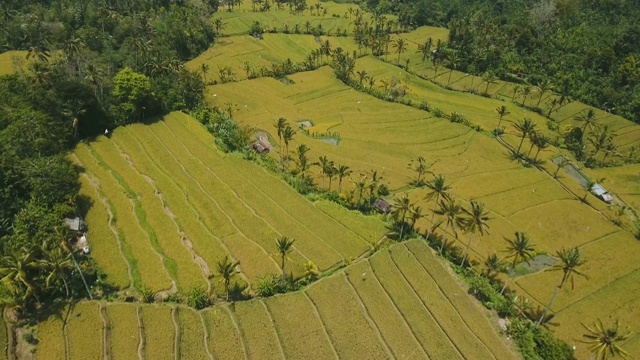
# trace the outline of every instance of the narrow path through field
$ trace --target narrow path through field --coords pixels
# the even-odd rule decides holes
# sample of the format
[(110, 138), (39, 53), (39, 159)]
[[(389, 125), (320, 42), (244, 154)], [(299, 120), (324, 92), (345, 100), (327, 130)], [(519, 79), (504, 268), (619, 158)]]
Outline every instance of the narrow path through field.
[(302, 292), (311, 305), (313, 311), (315, 316), (316, 316), (321, 325), (321, 327), (326, 338), (330, 346), (332, 351), (337, 359), (339, 359), (339, 357), (331, 338), (324, 324), (315, 304), (311, 298), (308, 295), (306, 291), (302, 291)]
[(174, 214), (167, 205), (163, 195), (159, 190), (152, 178), (143, 174), (136, 168), (129, 155), (120, 147), (114, 142), (111, 143), (118, 149), (120, 155), (137, 175), (145, 179), (149, 185), (153, 188), (154, 194), (160, 201), (165, 213), (172, 221), (181, 239), (181, 243), (185, 249), (189, 252), (194, 263), (200, 268), (203, 278), (207, 285), (207, 291), (211, 291), (211, 284), (209, 280), (210, 270), (206, 262), (197, 254), (188, 238), (177, 222)]
[(103, 356), (105, 360), (110, 360), (111, 358), (111, 327), (106, 313), (106, 309), (103, 303), (99, 302), (99, 314), (102, 322), (103, 328), (103, 337), (102, 341), (103, 347)]
[(139, 341), (138, 343), (137, 352), (139, 360), (144, 360), (145, 358), (145, 336), (144, 327), (140, 312), (140, 306), (136, 306), (136, 316), (138, 325)]
[(177, 317), (178, 317), (178, 311), (179, 311), (177, 306), (173, 306), (171, 312), (172, 320), (174, 327), (175, 334), (174, 339), (174, 360), (179, 360), (181, 359), (180, 354), (180, 349), (181, 335), (180, 328)]
[(258, 300), (265, 311), (272, 325), (272, 328), (276, 338), (278, 347), (283, 360), (287, 358), (286, 357), (282, 344), (282, 341), (276, 325), (272, 315), (265, 303), (260, 299), (261, 300)]
[[(108, 215), (108, 226), (115, 238), (119, 253), (127, 268), (127, 272), (129, 280), (129, 285), (127, 289), (134, 289), (134, 279), (132, 266), (122, 250), (122, 240), (119, 235), (119, 231), (114, 224), (115, 222), (113, 211), (109, 203), (100, 189), (99, 181), (96, 177), (89, 176), (86, 171), (81, 174), (90, 182), (96, 195), (104, 207)], [(74, 161), (83, 166), (81, 160), (74, 154), (70, 154), (74, 159)]]
[(372, 318), (368, 310), (360, 297), (355, 289), (351, 283), (343, 272), (342, 277), (343, 279), (353, 293), (354, 297), (358, 302), (364, 315), (366, 320), (372, 329), (374, 329), (377, 338), (383, 347), (385, 352), (389, 358), (395, 358), (394, 354), (390, 349), (388, 344), (384, 339), (380, 330), (378, 326)]

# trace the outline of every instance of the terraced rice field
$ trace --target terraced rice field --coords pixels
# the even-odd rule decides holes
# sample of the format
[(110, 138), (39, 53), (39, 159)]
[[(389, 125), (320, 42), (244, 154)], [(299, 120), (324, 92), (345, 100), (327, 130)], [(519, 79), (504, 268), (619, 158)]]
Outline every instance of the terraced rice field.
[(242, 276), (236, 280), (250, 283), (263, 274), (279, 270), (275, 241), (277, 237), (284, 235), (297, 239), (286, 266), (297, 275), (302, 274), (304, 264), (311, 260), (323, 271), (360, 256), (370, 248), (370, 244), (383, 236), (384, 228), (379, 225), (362, 232), (361, 215), (347, 211), (343, 212), (321, 205), (315, 206), (289, 188), (285, 183), (258, 167), (232, 156), (225, 157), (218, 153), (206, 131), (194, 120), (186, 115), (175, 113), (151, 125), (138, 125), (117, 129), (111, 137), (78, 146), (71, 159), (84, 168), (82, 179), (83, 194), (93, 199), (87, 218), (92, 220), (88, 239), (95, 250), (93, 255), (115, 285), (125, 288), (131, 286), (138, 288), (146, 287), (154, 291), (186, 291), (194, 287), (220, 287), (218, 280), (209, 281), (217, 262), (226, 256), (239, 260)]
[[(337, 164), (347, 164), (357, 174), (377, 170), (395, 193), (407, 192), (428, 215), (416, 224), (423, 231), (430, 226), (430, 211), (434, 205), (423, 199), (427, 190), (406, 188), (415, 175), (406, 167), (410, 160), (423, 155), (433, 166), (433, 172), (445, 174), (454, 197), (466, 205), (471, 198), (483, 202), (490, 212), (489, 235), (475, 238), (472, 244), (472, 260), (478, 262), (491, 253), (505, 254), (505, 237), (512, 237), (515, 231), (527, 231), (538, 250), (552, 255), (563, 247), (577, 246), (581, 248), (588, 264), (585, 268), (592, 280), (577, 280), (576, 290), (563, 289), (552, 309), (563, 321), (557, 331), (569, 343), (576, 344), (579, 339), (571, 330), (597, 318), (608, 318), (608, 313), (600, 305), (598, 294), (614, 297), (623, 296), (612, 281), (632, 276), (640, 267), (632, 259), (640, 255), (640, 249), (632, 234), (615, 226), (603, 214), (610, 214), (606, 205), (590, 194), (586, 196), (591, 205), (585, 205), (577, 199), (585, 195), (585, 190), (562, 170), (558, 181), (551, 177), (556, 168), (549, 160), (562, 151), (552, 146), (541, 152), (539, 158), (545, 160), (546, 173), (533, 168), (523, 168), (488, 132), (479, 132), (414, 108), (385, 102), (354, 90), (337, 81), (329, 68), (292, 75), (293, 84), (288, 85), (266, 78), (208, 87), (210, 104), (221, 105), (229, 101), (237, 104), (239, 109), (233, 116), (244, 123), (276, 136), (273, 122), (282, 115), (291, 122), (312, 121), (313, 129), (322, 129), (341, 134), (338, 146), (298, 133), (291, 146), (303, 143), (310, 147), (309, 158), (314, 159), (324, 155)], [(473, 122), (490, 129), (498, 123), (495, 108), (505, 103), (499, 100), (444, 90), (373, 58), (365, 57), (357, 61), (378, 79), (396, 75), (410, 86), (410, 90), (437, 107), (463, 113)], [(516, 279), (513, 288), (541, 306), (547, 303), (559, 275), (553, 272), (540, 272)], [(613, 191), (629, 204), (635, 204), (637, 190), (634, 166), (612, 170)], [(546, 129), (544, 119), (506, 102), (512, 112), (502, 122), (507, 126), (525, 116), (533, 117), (541, 129)], [(640, 309), (630, 308), (627, 324), (640, 323)], [(510, 145), (517, 148), (520, 140), (512, 129), (503, 137)], [(607, 177), (608, 168), (601, 171), (584, 170), (592, 178)], [(616, 251), (604, 250), (616, 246), (625, 260), (614, 260)], [(460, 234), (457, 245), (464, 248), (468, 234)], [(586, 354), (586, 347), (578, 345), (578, 354)], [(526, 139), (522, 147), (526, 153), (530, 145)], [(632, 303), (638, 299), (637, 292), (632, 292)], [(353, 185), (347, 183), (343, 188), (348, 192)], [(319, 173), (315, 182), (323, 184)], [(639, 325), (633, 325), (633, 331), (640, 331)], [(598, 273), (605, 267), (607, 276)], [(638, 126), (626, 130), (632, 134)]]
[(27, 63), (25, 58), (27, 53), (26, 51), (7, 51), (0, 54), (0, 75), (6, 75), (14, 73), (16, 69), (14, 65), (14, 57), (19, 62)]
[[(239, 7), (234, 7), (234, 11), (230, 12), (222, 9), (213, 17), (222, 19), (225, 24), (222, 33), (227, 36), (247, 34), (253, 23), (258, 20), (264, 29), (272, 29), (275, 27), (281, 32), (286, 24), (292, 33), (296, 24), (298, 24), (301, 32), (306, 31), (305, 23), (309, 22), (310, 28), (313, 29), (321, 25), (325, 33), (330, 34), (336, 34), (337, 30), (342, 31), (347, 30), (348, 33), (352, 33), (354, 16), (349, 17), (348, 11), (350, 7), (354, 11), (360, 7), (354, 4), (340, 4), (330, 1), (324, 1), (320, 2), (322, 8), (327, 10), (326, 16), (322, 10), (319, 16), (315, 9), (316, 1), (311, 1), (307, 2), (309, 9), (313, 7), (312, 14), (309, 10), (305, 10), (303, 14), (292, 15), (286, 5), (281, 11), (274, 7), (271, 11), (261, 12), (253, 12), (251, 2), (242, 3)], [(365, 20), (370, 17), (368, 13), (364, 13)], [(395, 18), (395, 16), (389, 15), (385, 15), (389, 18)]]
[[(82, 302), (72, 308), (66, 323), (61, 319), (53, 318), (40, 325), (46, 327), (47, 341), (40, 342), (36, 351), (36, 358), (72, 357), (99, 358), (106, 349), (111, 349), (111, 356), (124, 358), (255, 359), (343, 358), (348, 359), (407, 358), (430, 359), (453, 358), (518, 359), (507, 339), (498, 334), (496, 319), (465, 295), (466, 291), (431, 252), (424, 242), (410, 241), (380, 251), (368, 260), (361, 260), (350, 267), (312, 285), (304, 291), (263, 299), (258, 299), (196, 311), (182, 306), (131, 304), (106, 304), (99, 302)], [(48, 339), (55, 339), (62, 344), (69, 343), (69, 347), (52, 348)]]

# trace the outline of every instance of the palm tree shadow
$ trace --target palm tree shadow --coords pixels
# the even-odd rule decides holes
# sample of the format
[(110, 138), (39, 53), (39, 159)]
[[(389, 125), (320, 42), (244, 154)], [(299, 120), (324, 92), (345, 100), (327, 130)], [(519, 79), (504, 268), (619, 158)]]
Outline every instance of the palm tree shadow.
[[(535, 322), (539, 321), (544, 312), (544, 308), (539, 306), (534, 309), (530, 309), (525, 312), (526, 316), (532, 321)], [(554, 322), (550, 321), (555, 317), (555, 314), (547, 313), (541, 323), (541, 325), (548, 329), (551, 327), (557, 327), (560, 325), (558, 322)]]

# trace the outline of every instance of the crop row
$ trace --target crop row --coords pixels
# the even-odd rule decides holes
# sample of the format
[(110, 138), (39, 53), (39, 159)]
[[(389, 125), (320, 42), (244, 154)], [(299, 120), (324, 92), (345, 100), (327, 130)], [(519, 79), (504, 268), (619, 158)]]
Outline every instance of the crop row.
[(116, 180), (112, 173), (104, 169), (93, 155), (88, 147), (83, 145), (78, 147), (75, 152), (86, 172), (95, 177), (99, 180), (100, 187), (103, 193), (113, 205), (118, 215), (116, 226), (122, 231), (122, 238), (131, 250), (132, 257), (137, 261), (131, 264), (133, 271), (139, 274), (142, 284), (153, 291), (158, 291), (170, 288), (170, 279), (166, 276), (163, 265), (159, 257), (151, 251), (148, 235), (144, 231), (135, 212), (133, 201)]
[(119, 174), (130, 189), (139, 203), (140, 211), (139, 218), (145, 218), (147, 225), (146, 231), (153, 240), (154, 249), (163, 256), (165, 266), (176, 281), (179, 289), (186, 290), (196, 286), (206, 286), (206, 280), (199, 267), (192, 258), (188, 250), (183, 246), (180, 232), (170, 216), (166, 213), (163, 202), (157, 195), (157, 190), (126, 162), (113, 142), (107, 141), (96, 141), (91, 144), (92, 148), (111, 170)]

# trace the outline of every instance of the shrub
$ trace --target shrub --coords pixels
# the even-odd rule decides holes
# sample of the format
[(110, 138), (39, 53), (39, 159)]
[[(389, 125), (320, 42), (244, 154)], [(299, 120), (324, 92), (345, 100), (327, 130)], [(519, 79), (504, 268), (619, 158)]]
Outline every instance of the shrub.
[(154, 293), (149, 289), (145, 287), (143, 287), (140, 289), (141, 301), (144, 303), (153, 303), (154, 301)]
[(205, 289), (201, 287), (197, 286), (188, 291), (187, 297), (187, 305), (195, 309), (199, 310), (204, 308), (209, 305), (209, 300), (208, 295)]
[(569, 345), (560, 340), (556, 339), (547, 329), (536, 325), (528, 319), (516, 318), (509, 325), (508, 332), (513, 338), (525, 360), (551, 359), (558, 360), (570, 360), (575, 359), (573, 352)]

